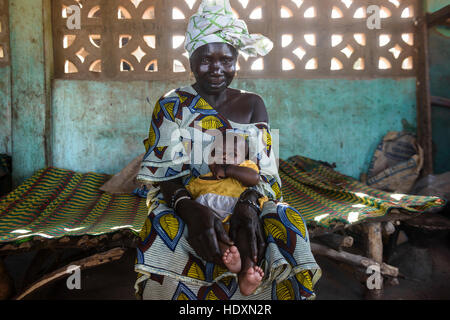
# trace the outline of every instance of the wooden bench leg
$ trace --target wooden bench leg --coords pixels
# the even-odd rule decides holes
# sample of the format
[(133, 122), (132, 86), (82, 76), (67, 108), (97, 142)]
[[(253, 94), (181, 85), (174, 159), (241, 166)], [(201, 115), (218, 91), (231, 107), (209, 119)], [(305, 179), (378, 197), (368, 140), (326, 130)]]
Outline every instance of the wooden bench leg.
[[(381, 222), (375, 223), (368, 223), (364, 225), (365, 236), (366, 240), (366, 247), (367, 251), (366, 256), (371, 259), (377, 262), (381, 265), (383, 262), (383, 248), (382, 233)], [(380, 273), (380, 283), (379, 288), (367, 288), (366, 297), (368, 299), (381, 299), (383, 294), (383, 278)]]

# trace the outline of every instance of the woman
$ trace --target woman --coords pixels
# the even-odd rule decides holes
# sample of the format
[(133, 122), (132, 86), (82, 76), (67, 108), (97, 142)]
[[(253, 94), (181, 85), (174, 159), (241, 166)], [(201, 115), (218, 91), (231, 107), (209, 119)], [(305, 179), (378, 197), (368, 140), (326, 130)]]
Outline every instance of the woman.
[[(139, 247), (135, 270), (139, 273), (136, 288), (140, 297), (152, 299), (239, 299), (246, 298), (238, 289), (236, 275), (228, 271), (223, 265), (219, 242), (229, 245), (236, 244), (240, 249), (241, 260), (249, 262), (243, 269), (252, 271), (255, 266), (264, 269), (264, 279), (251, 297), (258, 299), (305, 299), (314, 297), (313, 286), (320, 276), (320, 269), (311, 254), (306, 226), (300, 215), (296, 210), (281, 202), (280, 181), (272, 148), (266, 108), (262, 99), (257, 95), (229, 88), (235, 75), (238, 49), (250, 55), (265, 54), (271, 49), (271, 42), (261, 35), (249, 35), (245, 23), (233, 17), (228, 0), (204, 0), (200, 6), (199, 12), (190, 19), (186, 39), (186, 48), (190, 54), (190, 66), (196, 80), (194, 85), (172, 91), (163, 97), (156, 103), (150, 127), (149, 137), (145, 142), (147, 152), (137, 179), (155, 186), (149, 194), (151, 204), (149, 216), (141, 233), (142, 242)], [(210, 134), (203, 134), (209, 130), (215, 130), (223, 134), (236, 133), (246, 137), (250, 146), (249, 157), (254, 159), (260, 169), (260, 181), (258, 185), (242, 195), (231, 216), (229, 235), (218, 218), (205, 206), (195, 201), (184, 187), (193, 178), (211, 171), (203, 156), (199, 161), (198, 150), (210, 152), (213, 141)], [(269, 197), (260, 213), (255, 204), (261, 195)]]

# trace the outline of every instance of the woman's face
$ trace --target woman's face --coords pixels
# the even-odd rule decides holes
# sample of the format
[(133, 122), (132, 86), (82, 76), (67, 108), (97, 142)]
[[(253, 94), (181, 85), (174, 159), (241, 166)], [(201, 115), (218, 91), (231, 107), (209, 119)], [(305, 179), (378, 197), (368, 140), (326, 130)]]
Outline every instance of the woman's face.
[(235, 75), (236, 70), (237, 52), (232, 46), (224, 43), (211, 43), (198, 48), (193, 54), (190, 59), (191, 69), (196, 79), (198, 85), (205, 93), (212, 94), (216, 94), (226, 89), (231, 83)]

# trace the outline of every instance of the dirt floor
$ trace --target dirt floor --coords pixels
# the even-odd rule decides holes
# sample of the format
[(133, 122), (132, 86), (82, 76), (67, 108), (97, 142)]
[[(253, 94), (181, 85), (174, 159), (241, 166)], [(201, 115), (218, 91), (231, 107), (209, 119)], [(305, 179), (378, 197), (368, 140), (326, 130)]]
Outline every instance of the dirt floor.
[[(450, 299), (450, 236), (446, 234), (438, 237), (430, 238), (423, 242), (420, 247), (414, 246), (408, 241), (398, 246), (388, 262), (394, 266), (398, 266), (402, 275), (399, 279), (398, 285), (385, 284), (382, 298), (389, 300), (411, 300)], [(135, 279), (133, 268), (135, 253), (130, 248), (121, 259), (106, 265), (82, 271), (81, 276), (81, 290), (68, 290), (65, 279), (56, 282), (30, 295), (27, 299), (62, 299), (66, 300), (93, 299), (107, 299), (122, 300), (135, 299), (133, 286)], [(346, 266), (323, 257), (317, 256), (317, 260), (322, 269), (323, 274), (316, 287), (317, 300), (361, 300), (366, 298), (365, 282), (357, 280), (358, 276)], [(14, 266), (20, 265), (20, 258), (24, 262), (30, 259), (31, 253), (5, 262), (8, 268), (13, 268), (9, 271), (14, 275), (17, 287), (21, 285), (19, 279), (23, 278), (24, 271)]]
[[(391, 300), (433, 300), (450, 299), (450, 247), (448, 238), (441, 238), (429, 241), (427, 246), (423, 248), (413, 246), (408, 242), (398, 246), (392, 257), (389, 261), (389, 264), (399, 267), (402, 277), (398, 279), (399, 281), (398, 285), (390, 285), (387, 283), (384, 288), (382, 299)], [(349, 271), (347, 267), (325, 258), (317, 257), (318, 262), (323, 270), (323, 274), (322, 278), (317, 285), (317, 299), (322, 300), (358, 300), (365, 299), (367, 291), (363, 282), (356, 281), (357, 276), (353, 272)]]

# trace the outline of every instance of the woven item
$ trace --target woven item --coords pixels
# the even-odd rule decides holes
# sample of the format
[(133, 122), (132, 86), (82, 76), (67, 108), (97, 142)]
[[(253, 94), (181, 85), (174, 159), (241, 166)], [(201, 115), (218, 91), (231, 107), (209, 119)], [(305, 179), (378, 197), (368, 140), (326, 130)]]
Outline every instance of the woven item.
[(280, 160), (280, 168), (279, 172), (282, 183), (283, 200), (299, 210), (309, 225), (314, 222), (323, 227), (329, 228), (336, 222), (342, 222), (346, 224), (358, 222), (370, 218), (385, 216), (393, 209), (399, 209), (404, 213), (417, 215), (434, 208), (440, 208), (445, 205), (445, 201), (437, 197), (408, 195), (391, 193), (372, 188), (352, 178), (339, 173), (323, 163), (302, 156), (293, 156), (286, 161)]
[(30, 178), (12, 192), (0, 199), (0, 242), (23, 240), (36, 236), (47, 238), (57, 238), (65, 236), (95, 235), (114, 232), (119, 229), (126, 228), (136, 232), (140, 231), (148, 212), (145, 200), (136, 196), (124, 194), (110, 194), (102, 192), (99, 188), (109, 177), (108, 175), (92, 173), (83, 174), (56, 168), (47, 168), (38, 171)]

